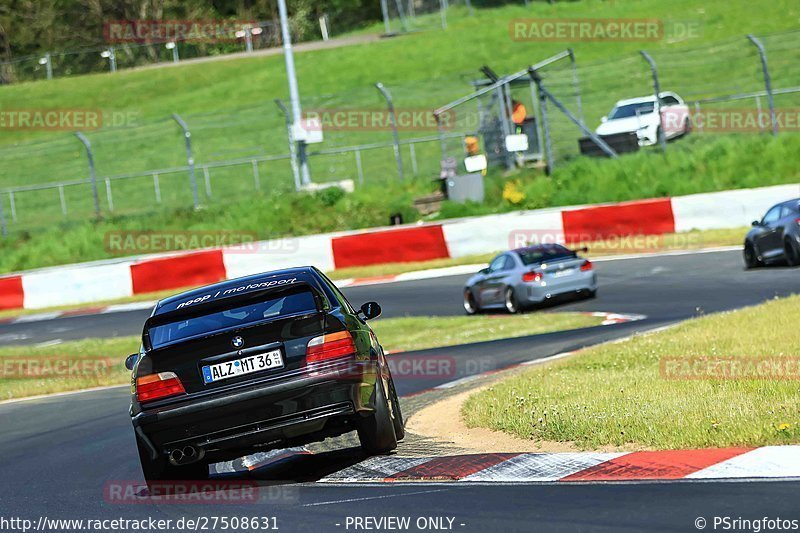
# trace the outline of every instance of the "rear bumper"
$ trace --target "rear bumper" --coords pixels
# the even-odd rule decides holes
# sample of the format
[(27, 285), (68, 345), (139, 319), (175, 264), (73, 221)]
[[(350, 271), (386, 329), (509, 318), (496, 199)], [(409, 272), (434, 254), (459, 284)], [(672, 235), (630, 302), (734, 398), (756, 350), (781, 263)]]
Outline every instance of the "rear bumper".
[(153, 456), (168, 454), (170, 450), (189, 445), (202, 449), (207, 455), (222, 454), (239, 450), (276, 448), (305, 443), (353, 430), (353, 421), (357, 414), (371, 412), (376, 377), (373, 363), (355, 364), (348, 363), (345, 371), (341, 365), (269, 385), (261, 385), (233, 393), (229, 392), (152, 411), (144, 411), (131, 418), (136, 434)]
[(595, 291), (597, 288), (597, 274), (593, 271), (581, 272), (573, 276), (555, 281), (550, 280), (545, 283), (540, 282), (530, 283), (524, 283), (518, 286), (517, 291), (517, 299), (521, 302), (531, 304), (540, 303), (549, 298), (559, 295), (572, 293), (582, 291)]

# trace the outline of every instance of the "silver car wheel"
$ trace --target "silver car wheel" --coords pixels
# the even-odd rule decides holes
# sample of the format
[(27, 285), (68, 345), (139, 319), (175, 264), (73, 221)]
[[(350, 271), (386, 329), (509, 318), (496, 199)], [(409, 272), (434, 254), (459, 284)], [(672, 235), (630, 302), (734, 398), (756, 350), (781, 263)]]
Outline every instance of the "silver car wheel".
[(518, 305), (514, 296), (513, 289), (509, 287), (506, 289), (505, 296), (505, 305), (506, 309), (509, 313), (513, 314), (517, 313), (518, 309)]
[(465, 310), (468, 315), (475, 315), (478, 311), (478, 307), (470, 290), (466, 290), (464, 293), (463, 306)]

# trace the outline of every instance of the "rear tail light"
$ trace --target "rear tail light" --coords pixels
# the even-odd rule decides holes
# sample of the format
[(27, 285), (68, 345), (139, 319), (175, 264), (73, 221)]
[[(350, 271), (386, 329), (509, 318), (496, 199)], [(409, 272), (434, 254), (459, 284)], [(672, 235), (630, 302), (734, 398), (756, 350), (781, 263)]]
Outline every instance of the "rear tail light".
[(522, 279), (525, 282), (536, 282), (542, 280), (542, 273), (537, 271), (530, 271), (532, 272), (527, 272), (523, 274)]
[(795, 221), (797, 224), (800, 224), (800, 218), (796, 218)]
[(180, 380), (174, 372), (163, 372), (156, 374), (152, 374), (137, 378), (136, 383), (136, 394), (139, 401), (142, 402), (165, 398), (181, 394), (185, 394), (185, 390)]
[(352, 337), (348, 331), (342, 331), (316, 337), (309, 341), (306, 352), (306, 362), (311, 363), (323, 361), (354, 354), (356, 350)]
[(583, 264), (581, 265), (580, 270), (583, 271), (590, 271), (594, 268), (592, 264), (589, 260), (585, 260)]

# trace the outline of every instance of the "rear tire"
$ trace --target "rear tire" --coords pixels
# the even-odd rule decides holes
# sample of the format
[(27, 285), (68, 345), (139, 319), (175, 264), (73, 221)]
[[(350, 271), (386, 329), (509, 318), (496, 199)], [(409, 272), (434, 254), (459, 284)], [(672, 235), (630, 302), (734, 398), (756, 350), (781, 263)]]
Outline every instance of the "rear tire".
[(514, 293), (513, 288), (507, 286), (504, 299), (506, 311), (511, 314), (517, 314), (520, 310), (520, 306)]
[(394, 383), (392, 378), (390, 377), (389, 383), (391, 412), (396, 439), (398, 442), (404, 439), (405, 433), (404, 426), (404, 422), (398, 397), (396, 392)]
[(747, 269), (755, 268), (761, 266), (761, 262), (758, 257), (754, 247), (751, 243), (747, 242), (745, 245), (743, 253), (745, 265)]
[(146, 482), (149, 487), (158, 482), (171, 481), (201, 481), (209, 479), (209, 472), (208, 463), (201, 461), (187, 465), (177, 467), (170, 464), (167, 458), (163, 456), (152, 459), (148, 450), (137, 440), (137, 444), (142, 471)]
[(467, 315), (474, 315), (480, 313), (480, 308), (471, 290), (468, 289), (464, 291), (464, 297), (463, 306)]
[(397, 437), (395, 432), (394, 425), (386, 395), (384, 391), (383, 380), (378, 376), (375, 387), (375, 407), (372, 413), (358, 420), (357, 427), (358, 436), (363, 450), (371, 455), (388, 453), (397, 447)]
[(798, 252), (797, 247), (793, 243), (791, 239), (787, 238), (784, 242), (784, 254), (786, 258), (787, 264), (792, 267), (800, 265), (800, 252)]

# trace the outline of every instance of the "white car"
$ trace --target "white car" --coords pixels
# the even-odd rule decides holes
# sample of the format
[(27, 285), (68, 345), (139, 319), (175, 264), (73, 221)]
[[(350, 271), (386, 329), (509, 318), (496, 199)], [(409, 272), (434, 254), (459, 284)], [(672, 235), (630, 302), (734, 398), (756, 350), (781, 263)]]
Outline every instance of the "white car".
[(666, 139), (672, 139), (687, 134), (691, 131), (691, 121), (688, 107), (680, 96), (672, 92), (660, 92), (660, 102), (657, 101), (654, 95), (628, 99), (618, 101), (607, 117), (602, 117), (600, 126), (596, 129), (596, 133), (602, 136), (630, 132), (636, 132), (640, 146), (652, 145), (658, 142), (658, 131), (661, 126), (657, 108), (663, 117), (663, 126)]

